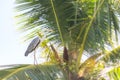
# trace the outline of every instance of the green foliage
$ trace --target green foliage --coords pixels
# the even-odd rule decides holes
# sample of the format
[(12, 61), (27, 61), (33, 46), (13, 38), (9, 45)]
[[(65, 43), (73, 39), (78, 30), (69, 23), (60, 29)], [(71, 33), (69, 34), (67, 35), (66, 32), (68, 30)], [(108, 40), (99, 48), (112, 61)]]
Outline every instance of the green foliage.
[(120, 46), (116, 47), (118, 48), (115, 48), (111, 51), (105, 52), (104, 56), (103, 57), (104, 61), (108, 63), (114, 62), (113, 63), (119, 62), (120, 58)]
[[(81, 45), (85, 45), (85, 50), (91, 52), (96, 51), (100, 49), (104, 49), (104, 44), (112, 44), (111, 37), (112, 39), (113, 30), (114, 30), (116, 35), (119, 30), (118, 19), (118, 17), (117, 17), (119, 14), (115, 8), (116, 7), (112, 4), (116, 2), (115, 1), (103, 0), (93, 0), (89, 1), (83, 0), (85, 1), (67, 0), (59, 0), (61, 1), (55, 0), (31, 0), (20, 0), (15, 3), (19, 5), (16, 8), (17, 11), (21, 11), (22, 10), (21, 14), (17, 15), (17, 19), (20, 19), (18, 23), (22, 25), (22, 27), (20, 27), (21, 30), (26, 31), (30, 31), (29, 35), (31, 36), (27, 36), (31, 38), (36, 35), (30, 35), (34, 32), (40, 32), (48, 38), (50, 42), (55, 42), (61, 44), (68, 44), (66, 45), (70, 47), (70, 49), (78, 48), (76, 49), (80, 48)], [(33, 32), (31, 32), (32, 29)], [(116, 37), (117, 40), (117, 35)]]
[[(119, 23), (119, 19), (120, 13), (119, 4), (120, 4), (119, 0), (68, 0), (16, 0), (16, 8), (15, 8), (18, 12), (20, 14), (16, 15), (16, 19), (19, 21), (16, 23), (20, 25), (19, 29), (27, 34), (25, 37), (27, 39), (25, 40), (30, 39), (36, 36), (37, 35), (39, 36), (41, 40), (45, 38), (41, 43), (41, 48), (44, 48), (42, 53), (48, 53), (46, 54), (47, 56), (45, 57), (49, 57), (52, 63), (52, 59), (57, 60), (54, 58), (58, 59), (59, 55), (57, 54), (62, 53), (57, 50), (61, 49), (63, 52), (63, 47), (65, 47), (68, 49), (67, 53), (69, 58), (67, 62), (69, 62), (68, 63), (64, 65), (64, 62), (61, 61), (61, 65), (62, 65), (64, 69), (60, 69), (60, 70), (64, 70), (69, 73), (70, 70), (72, 74), (73, 73), (74, 73), (80, 77), (81, 75), (83, 76), (90, 71), (90, 68), (94, 73), (94, 68), (97, 62), (96, 60), (102, 60), (98, 57), (104, 57), (101, 59), (108, 63), (110, 62), (111, 63), (119, 61), (119, 57), (120, 47), (118, 47), (111, 51), (107, 52), (105, 52), (105, 47), (106, 45), (110, 47), (112, 47), (115, 40), (118, 41), (118, 33), (120, 32)], [(40, 65), (38, 69), (42, 69), (44, 74), (39, 74), (35, 71), (36, 67), (32, 69), (32, 70), (28, 68), (29, 70), (26, 69), (22, 70), (18, 70), (19, 74), (18, 76), (16, 73), (18, 79), (20, 76), (24, 76), (24, 79), (21, 80), (23, 80), (27, 78), (34, 79), (41, 79), (42, 77), (42, 80), (46, 79), (50, 80), (49, 79), (53, 80), (56, 78), (53, 78), (51, 72), (46, 73), (47, 68), (48, 69), (47, 65), (41, 65), (45, 67), (43, 69)], [(82, 56), (87, 53), (83, 52), (86, 51), (89, 56), (90, 56), (85, 62), (81, 63)], [(50, 49), (51, 42), (53, 46), (57, 46), (58, 49), (55, 48), (57, 47)], [(50, 69), (50, 72), (52, 68), (54, 67), (49, 65)], [(82, 69), (84, 69), (79, 71), (79, 66), (81, 70)], [(59, 60), (62, 60), (61, 56)], [(94, 64), (91, 67), (90, 64)], [(97, 52), (101, 52), (102, 53), (97, 53)], [(54, 66), (55, 70), (57, 69)]]
[(27, 65), (10, 65), (12, 66), (7, 65), (5, 66), (9, 68), (3, 69), (1, 69), (0, 72), (0, 79), (4, 78), (5, 77), (15, 71), (19, 68), (29, 66)]
[(119, 80), (120, 78), (120, 67), (118, 67), (120, 66), (116, 67), (113, 69), (108, 73), (110, 77), (110, 80)]
[[(65, 77), (65, 73), (63, 76), (63, 71), (61, 71), (61, 68), (59, 66), (50, 64), (45, 64), (43, 65), (30, 65), (26, 67), (22, 65), (21, 65), (17, 67), (13, 67), (12, 69), (5, 69), (1, 71), (4, 72), (6, 76), (0, 78), (3, 80), (66, 80)], [(10, 72), (6, 74), (6, 72), (8, 72), (10, 70)]]

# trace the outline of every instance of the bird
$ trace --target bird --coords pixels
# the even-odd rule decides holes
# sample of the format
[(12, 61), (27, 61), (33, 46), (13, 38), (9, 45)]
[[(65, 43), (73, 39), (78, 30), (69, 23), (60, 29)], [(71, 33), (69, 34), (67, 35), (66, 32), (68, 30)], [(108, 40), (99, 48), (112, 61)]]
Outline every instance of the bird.
[(40, 40), (39, 37), (37, 37), (33, 39), (29, 45), (25, 53), (25, 56), (28, 56), (31, 52), (35, 51), (35, 50), (38, 46), (40, 44)]
[(40, 44), (40, 40), (39, 37), (37, 37), (33, 39), (29, 45), (25, 53), (25, 56), (27, 56), (34, 51), (34, 64), (37, 64), (36, 56), (35, 55), (35, 51), (39, 44)]

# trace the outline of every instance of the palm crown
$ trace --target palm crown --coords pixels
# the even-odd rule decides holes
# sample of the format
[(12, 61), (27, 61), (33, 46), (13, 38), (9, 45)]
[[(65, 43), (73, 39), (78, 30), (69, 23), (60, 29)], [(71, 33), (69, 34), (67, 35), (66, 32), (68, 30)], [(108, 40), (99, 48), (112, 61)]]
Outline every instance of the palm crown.
[(94, 0), (90, 1), (82, 0), (84, 1), (74, 0), (59, 0), (61, 1), (53, 0), (45, 0), (47, 1), (38, 0), (34, 1), (34, 0), (30, 1), (22, 0), (20, 1), (16, 1), (16, 3), (21, 4), (15, 9), (19, 10), (19, 11), (24, 9), (25, 11), (21, 14), (17, 16), (19, 18), (20, 16), (20, 23), (22, 23), (24, 24), (22, 28), (21, 26), (21, 29), (27, 31), (31, 29), (35, 32), (37, 32), (34, 30), (37, 30), (45, 35), (49, 41), (55, 42), (59, 42), (60, 45), (66, 45), (70, 49), (72, 50), (81, 48), (79, 47), (83, 45), (84, 45), (86, 51), (97, 50), (95, 51), (99, 50), (104, 47), (105, 44), (112, 44), (111, 42), (112, 36), (113, 38), (112, 34), (117, 34), (119, 30), (118, 17), (117, 17), (119, 14), (119, 8), (115, 8), (120, 6), (116, 6), (116, 2), (118, 1), (104, 0)]
[(20, 11), (23, 10), (25, 11), (21, 14), (17, 16), (19, 18), (20, 16), (20, 23), (22, 23), (24, 24), (22, 28), (21, 26), (21, 29), (27, 31), (32, 29), (33, 32), (29, 34), (30, 36), (28, 37), (32, 37), (32, 34), (39, 32), (46, 36), (49, 42), (53, 42), (58, 44), (58, 43), (63, 46), (66, 46), (70, 52), (76, 51), (78, 56), (81, 51), (82, 54), (84, 50), (88, 52), (89, 53), (95, 53), (95, 51), (97, 51), (104, 50), (104, 46), (107, 45), (111, 46), (113, 42), (113, 40), (112, 42), (113, 36), (111, 35), (115, 35), (117, 41), (117, 35), (120, 30), (119, 29), (118, 18), (119, 12), (119, 8), (118, 1), (106, 0), (93, 0), (89, 1), (85, 0), (82, 1), (78, 0), (59, 0), (61, 1), (53, 0), (44, 0), (46, 1), (40, 0), (23, 0), (19, 1), (16, 1), (17, 4), (21, 4), (15, 8)]
[[(95, 54), (98, 52), (100, 51), (104, 53), (106, 53), (105, 49), (106, 45), (112, 47), (113, 45), (114, 40), (118, 41), (118, 35), (120, 30), (119, 27), (119, 18), (120, 12), (119, 5), (120, 1), (118, 0), (68, 0), (16, 0), (16, 4), (18, 4), (16, 8), (16, 10), (21, 11), (20, 14), (16, 16), (19, 20), (18, 24), (22, 24), (23, 25), (19, 28), (24, 31), (28, 31), (27, 38), (27, 39), (32, 38), (36, 35), (38, 34), (41, 38), (45, 35), (46, 41), (45, 39), (46, 44), (44, 44), (45, 48), (48, 48), (47, 43), (51, 44), (52, 42), (51, 49), (59, 59), (57, 52), (53, 46), (54, 43), (54, 46), (58, 45), (59, 47), (63, 49), (63, 56), (64, 60), (70, 60), (65, 64), (69, 65), (75, 65), (72, 69), (73, 74), (75, 72), (80, 74), (81, 76), (81, 72), (78, 70), (81, 69), (81, 66), (86, 65), (86, 67), (89, 60), (94, 64), (94, 59), (98, 58), (101, 54)], [(81, 59), (83, 54), (87, 54), (92, 55), (92, 56), (86, 60), (84, 64), (81, 64)], [(112, 53), (115, 53), (115, 50), (120, 53), (119, 48), (107, 53), (110, 53), (109, 57), (105, 57), (105, 61), (107, 58), (112, 59), (113, 55)], [(88, 53), (84, 53), (85, 50)], [(116, 56), (117, 60), (119, 57)]]

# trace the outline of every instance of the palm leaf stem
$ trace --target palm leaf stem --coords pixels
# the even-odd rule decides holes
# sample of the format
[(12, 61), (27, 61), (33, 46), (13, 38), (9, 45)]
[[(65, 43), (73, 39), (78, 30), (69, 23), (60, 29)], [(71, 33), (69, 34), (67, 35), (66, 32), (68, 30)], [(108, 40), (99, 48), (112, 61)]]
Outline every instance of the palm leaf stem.
[(53, 0), (50, 0), (53, 11), (55, 18), (58, 29), (60, 36), (61, 39), (63, 44), (64, 44), (63, 38), (60, 26), (59, 22), (56, 11), (54, 5)]
[(104, 2), (104, 0), (102, 0), (96, 11), (93, 15), (92, 19), (90, 21), (90, 23), (89, 23), (84, 36), (83, 41), (80, 48), (80, 53), (79, 53), (76, 65), (77, 72), (79, 68), (78, 66), (79, 66), (81, 61), (80, 61), (82, 56), (82, 52), (83, 53), (86, 40), (88, 33), (92, 24), (94, 20), (94, 19), (99, 11), (101, 7)]

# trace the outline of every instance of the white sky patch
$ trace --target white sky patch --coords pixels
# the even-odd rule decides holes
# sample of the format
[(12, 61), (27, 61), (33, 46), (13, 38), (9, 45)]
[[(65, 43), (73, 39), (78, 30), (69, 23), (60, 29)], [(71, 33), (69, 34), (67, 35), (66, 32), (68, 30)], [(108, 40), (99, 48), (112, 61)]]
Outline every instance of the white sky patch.
[(22, 34), (17, 32), (19, 31), (16, 31), (16, 27), (14, 25), (13, 13), (13, 9), (14, 5), (13, 4), (14, 0), (0, 0), (0, 65), (15, 64), (20, 64), (25, 63), (23, 64), (33, 63), (33, 57), (32, 55), (28, 57), (24, 57), (24, 53), (28, 45), (27, 43), (25, 44), (19, 42), (23, 40), (20, 38), (20, 34)]

